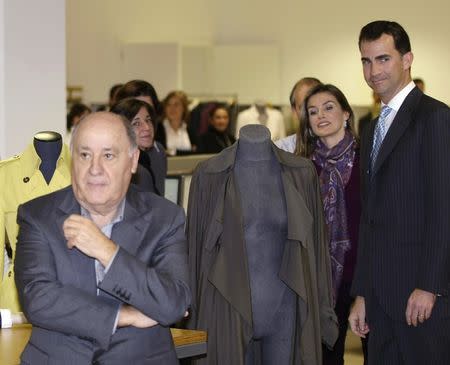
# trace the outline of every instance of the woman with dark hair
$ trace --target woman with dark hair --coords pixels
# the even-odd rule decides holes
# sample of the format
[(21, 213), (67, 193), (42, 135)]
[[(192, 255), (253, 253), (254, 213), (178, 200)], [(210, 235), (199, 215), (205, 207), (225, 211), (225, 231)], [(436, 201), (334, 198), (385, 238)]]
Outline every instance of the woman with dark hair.
[(79, 122), (82, 118), (91, 113), (91, 109), (87, 106), (84, 104), (80, 103), (77, 103), (73, 104), (66, 118), (66, 130), (65, 143), (69, 145), (70, 143), (71, 135), (73, 127)]
[(132, 97), (146, 102), (154, 108), (156, 115), (159, 115), (161, 112), (161, 104), (159, 100), (155, 89), (152, 84), (146, 81), (142, 80), (131, 80), (118, 89), (115, 95), (115, 99), (116, 103), (123, 99)]
[[(115, 95), (115, 101), (116, 103), (126, 98), (133, 98), (144, 101), (152, 106), (156, 114), (155, 136), (155, 140), (159, 142), (166, 149), (165, 140), (166, 140), (165, 131), (161, 124), (163, 110), (162, 105), (158, 98), (157, 92), (151, 83), (143, 80), (131, 80), (121, 87), (117, 91)], [(156, 143), (156, 147), (158, 147)]]
[(217, 104), (209, 111), (209, 127), (207, 132), (200, 137), (198, 151), (201, 153), (218, 153), (230, 146), (235, 142), (235, 138), (230, 134), (228, 133), (229, 119), (229, 114), (228, 110), (225, 106)]
[[(326, 222), (328, 227), (330, 243), (329, 247), (331, 262), (333, 290), (335, 309), (339, 323), (339, 336), (333, 350), (323, 347), (323, 364), (344, 364), (344, 357), (345, 341), (348, 324), (347, 320), (352, 302), (350, 291), (356, 261), (358, 241), (358, 231), (361, 207), (360, 197), (359, 170), (359, 151), (358, 142), (353, 128), (354, 114), (344, 94), (335, 86), (328, 84), (320, 84), (311, 89), (307, 95), (301, 109), (301, 121), (296, 140), (295, 154), (311, 159), (316, 167), (319, 178)], [(363, 340), (364, 356), (366, 360), (366, 344)]]
[(163, 101), (164, 116), (163, 125), (166, 137), (165, 143), (167, 154), (172, 155), (190, 153), (195, 151), (196, 147), (190, 135), (187, 127), (189, 120), (188, 97), (183, 91), (171, 91)]
[(149, 173), (150, 179), (150, 183), (146, 178), (146, 174), (138, 169), (138, 172), (134, 178), (133, 182), (140, 186), (145, 190), (149, 190), (159, 195), (164, 196), (164, 189), (165, 179), (167, 172), (167, 159), (163, 150), (157, 150), (154, 140), (154, 134), (156, 126), (156, 115), (152, 106), (144, 101), (133, 98), (126, 98), (112, 106), (111, 112), (126, 117), (130, 122), (135, 132), (137, 144), (140, 150), (139, 161), (139, 165), (143, 167)]

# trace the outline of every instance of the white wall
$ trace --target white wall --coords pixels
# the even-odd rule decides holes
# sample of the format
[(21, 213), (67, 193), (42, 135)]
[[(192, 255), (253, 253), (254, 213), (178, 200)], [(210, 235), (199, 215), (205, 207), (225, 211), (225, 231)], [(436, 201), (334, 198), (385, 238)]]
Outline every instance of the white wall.
[[(276, 45), (279, 50), (279, 100), (271, 101), (286, 103), (292, 84), (299, 78), (305, 76), (316, 76), (324, 81), (333, 83), (342, 88), (353, 104), (370, 104), (370, 91), (363, 80), (357, 45), (357, 39), (360, 28), (369, 21), (385, 18), (396, 20), (405, 27), (411, 38), (415, 60), (413, 66), (413, 77), (419, 76), (425, 79), (428, 93), (450, 104), (450, 71), (448, 67), (450, 26), (448, 19), (450, 6), (447, 0), (430, 0), (425, 4), (418, 0), (381, 0), (369, 3), (358, 0), (319, 2), (292, 0), (229, 0), (225, 1), (211, 0), (174, 0), (170, 2), (159, 0), (130, 0), (126, 2), (119, 0), (67, 0), (67, 48), (68, 84), (82, 84), (85, 89), (85, 101), (105, 101), (109, 87), (120, 80), (120, 44), (134, 42), (161, 43), (176, 43), (183, 47), (187, 46)], [(187, 85), (174, 85), (174, 88), (187, 86), (195, 89), (195, 77), (182, 76), (181, 80), (187, 80)], [(256, 62), (263, 63), (265, 59), (254, 59), (251, 54), (243, 54), (243, 63)], [(206, 85), (204, 74), (199, 74), (199, 85)], [(252, 83), (243, 72), (241, 78), (251, 87)], [(195, 67), (183, 67), (196, 72)], [(255, 87), (255, 96), (259, 90)]]
[[(71, 85), (82, 85), (84, 89), (84, 100), (90, 102), (99, 102), (107, 100), (109, 88), (116, 83), (126, 81), (121, 78), (121, 50), (122, 44), (131, 43), (176, 43), (182, 45), (206, 45), (211, 44), (213, 33), (211, 23), (211, 17), (208, 12), (208, 0), (173, 1), (159, 0), (132, 0), (128, 1), (118, 0), (68, 0), (66, 9), (67, 19), (67, 82)], [(152, 60), (148, 60), (150, 69)], [(165, 96), (161, 93), (160, 97)]]
[(4, 9), (4, 0), (0, 0), (0, 159), (6, 157), (5, 140), (5, 96), (4, 92), (5, 88), (5, 72), (5, 48), (4, 44), (5, 32), (5, 27), (1, 25), (5, 24), (4, 16), (5, 18)]
[(163, 95), (173, 90), (174, 85), (179, 85), (179, 69), (180, 47), (174, 43), (127, 43), (122, 45), (121, 50), (121, 61), (120, 80), (126, 80), (139, 79), (148, 80), (152, 80), (152, 83), (158, 92)]
[(212, 68), (212, 88), (214, 94), (231, 94), (238, 93), (240, 103), (252, 103), (256, 100), (276, 101), (280, 99), (280, 74), (279, 51), (278, 47), (273, 45), (250, 45), (225, 45), (213, 47)]
[(32, 140), (33, 135), (38, 131), (51, 130), (64, 133), (65, 119), (65, 2), (60, 0), (42, 0), (38, 1), (16, 0), (12, 1), (0, 0), (0, 38), (0, 133), (0, 154), (2, 158), (6, 158), (23, 150)]

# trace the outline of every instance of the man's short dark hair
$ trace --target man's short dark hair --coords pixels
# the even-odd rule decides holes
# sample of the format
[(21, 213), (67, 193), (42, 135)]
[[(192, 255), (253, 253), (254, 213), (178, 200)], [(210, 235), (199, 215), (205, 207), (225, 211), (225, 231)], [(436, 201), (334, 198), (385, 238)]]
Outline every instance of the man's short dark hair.
[(408, 35), (402, 26), (396, 22), (381, 20), (377, 20), (379, 21), (374, 21), (364, 26), (361, 30), (358, 43), (360, 50), (362, 42), (369, 42), (374, 41), (378, 39), (384, 34), (391, 35), (393, 38), (395, 47), (398, 52), (403, 55), (411, 51), (411, 47), (409, 37)]
[(317, 85), (322, 84), (320, 80), (314, 77), (305, 77), (296, 82), (291, 91), (289, 98), (290, 104), (292, 108), (295, 108), (295, 94), (296, 90), (302, 86), (306, 85), (312, 87)]

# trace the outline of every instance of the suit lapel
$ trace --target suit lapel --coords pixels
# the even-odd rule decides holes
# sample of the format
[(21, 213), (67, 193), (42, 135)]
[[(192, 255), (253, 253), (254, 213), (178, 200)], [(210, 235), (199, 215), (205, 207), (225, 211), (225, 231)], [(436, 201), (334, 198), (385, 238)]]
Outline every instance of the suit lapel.
[(370, 123), (364, 131), (363, 135), (361, 136), (360, 159), (360, 170), (362, 174), (361, 178), (365, 186), (369, 186), (371, 175), (367, 173), (370, 170), (371, 154), (373, 143), (375, 126), (378, 120), (379, 119), (374, 119)]
[(147, 223), (151, 220), (153, 212), (147, 208), (142, 210), (137, 200), (139, 198), (134, 194), (128, 193), (125, 205), (124, 216), (124, 220), (114, 225), (110, 239), (123, 248), (132, 255), (136, 255), (138, 249), (148, 228), (152, 226)]
[[(76, 276), (78, 287), (86, 290), (92, 293), (96, 293), (96, 283), (95, 264), (95, 260), (87, 256), (76, 248), (71, 249), (63, 248), (68, 251), (68, 255), (72, 264), (70, 270)], [(72, 188), (68, 188), (65, 197), (60, 205), (60, 214), (56, 219), (56, 223), (60, 234), (62, 238), (61, 240), (62, 244), (66, 246), (67, 242), (64, 236), (63, 227), (64, 221), (72, 214), (80, 214), (80, 206), (74, 197)]]
[(419, 89), (415, 88), (408, 95), (402, 104), (393, 121), (382, 143), (372, 174), (375, 175), (394, 148), (408, 127), (412, 119), (412, 111), (417, 104), (422, 94)]

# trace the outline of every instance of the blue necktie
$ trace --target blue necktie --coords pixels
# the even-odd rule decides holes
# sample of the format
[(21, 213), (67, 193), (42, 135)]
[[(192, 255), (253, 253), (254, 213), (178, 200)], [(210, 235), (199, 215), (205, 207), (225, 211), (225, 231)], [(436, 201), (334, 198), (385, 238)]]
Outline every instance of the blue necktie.
[(388, 105), (383, 106), (376, 124), (374, 132), (374, 137), (372, 150), (371, 155), (371, 171), (373, 171), (378, 154), (382, 144), (384, 138), (387, 132), (386, 124), (385, 123), (386, 119), (392, 110)]

